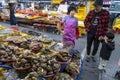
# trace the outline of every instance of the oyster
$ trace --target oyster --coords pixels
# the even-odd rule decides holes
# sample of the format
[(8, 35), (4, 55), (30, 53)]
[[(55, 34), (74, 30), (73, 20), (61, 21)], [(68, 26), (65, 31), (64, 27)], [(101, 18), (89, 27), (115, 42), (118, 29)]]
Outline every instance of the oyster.
[(55, 78), (51, 79), (54, 80), (74, 80), (69, 74), (65, 73), (60, 73), (56, 75)]

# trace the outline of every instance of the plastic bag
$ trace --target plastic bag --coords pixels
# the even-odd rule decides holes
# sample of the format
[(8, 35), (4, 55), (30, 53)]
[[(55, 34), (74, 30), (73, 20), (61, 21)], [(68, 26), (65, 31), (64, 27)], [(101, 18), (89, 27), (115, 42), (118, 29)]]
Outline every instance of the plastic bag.
[(119, 58), (118, 65), (120, 68), (120, 60)]
[(7, 80), (17, 80), (17, 75), (14, 69), (9, 69), (11, 70), (7, 70), (3, 72), (4, 79)]
[(63, 44), (62, 43), (58, 43), (54, 46), (54, 50), (59, 51), (57, 50), (62, 50), (63, 48)]

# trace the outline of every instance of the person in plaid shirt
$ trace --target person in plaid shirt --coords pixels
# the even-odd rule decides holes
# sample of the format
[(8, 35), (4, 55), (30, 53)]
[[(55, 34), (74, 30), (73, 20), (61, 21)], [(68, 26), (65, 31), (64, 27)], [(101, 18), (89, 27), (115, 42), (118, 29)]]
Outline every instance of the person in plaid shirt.
[(93, 46), (94, 46), (92, 53), (92, 56), (91, 57), (94, 62), (96, 61), (95, 58), (95, 56), (97, 52), (99, 45), (100, 41), (107, 32), (108, 31), (109, 21), (110, 15), (109, 17), (109, 12), (106, 10), (102, 9), (103, 1), (101, 0), (96, 0), (94, 4), (95, 9), (89, 12), (84, 22), (86, 31), (87, 33), (87, 56), (86, 61), (89, 62), (90, 60), (90, 55), (92, 43), (94, 42)]

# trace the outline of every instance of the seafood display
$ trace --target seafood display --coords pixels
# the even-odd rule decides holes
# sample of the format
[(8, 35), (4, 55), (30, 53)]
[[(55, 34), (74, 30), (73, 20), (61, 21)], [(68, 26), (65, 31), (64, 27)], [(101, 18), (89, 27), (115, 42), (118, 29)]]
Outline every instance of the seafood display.
[[(62, 50), (62, 43), (56, 41), (49, 37), (50, 36), (40, 34), (40, 35), (31, 37), (31, 35), (26, 36), (26, 34), (20, 34), (16, 36), (10, 36), (6, 37), (3, 41), (0, 42), (0, 62), (13, 62), (11, 63), (13, 67), (16, 71), (18, 76), (22, 75), (23, 73), (22, 78), (24, 78), (24, 80), (40, 80), (41, 77), (46, 78), (46, 80), (47, 80), (47, 78), (51, 77), (50, 80), (74, 80), (73, 76), (77, 76), (80, 72), (80, 61), (81, 57), (79, 53), (76, 52), (72, 55), (69, 54), (71, 53), (61, 50), (56, 50), (52, 49), (52, 47), (56, 47), (57, 42), (59, 44), (60, 44)], [(65, 65), (66, 63), (66, 67), (65, 67), (63, 72), (61, 74), (61, 70), (64, 62)]]

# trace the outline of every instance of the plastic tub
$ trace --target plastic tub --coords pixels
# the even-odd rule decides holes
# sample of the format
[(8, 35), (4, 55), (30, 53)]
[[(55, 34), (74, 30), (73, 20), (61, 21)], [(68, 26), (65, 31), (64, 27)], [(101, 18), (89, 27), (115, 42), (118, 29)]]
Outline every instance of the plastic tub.
[[(51, 80), (58, 72), (59, 74), (60, 69), (57, 70), (59, 71), (53, 74), (42, 76), (45, 77), (41, 79), (45, 80), (43, 79), (47, 80)], [(60, 66), (61, 68), (61, 65)]]
[(14, 64), (13, 65), (14, 69), (15, 69), (17, 74), (20, 79), (24, 79), (31, 71), (31, 66), (24, 68), (16, 68)]
[(15, 61), (11, 60), (0, 60), (0, 62), (6, 63), (13, 62)]
[(31, 69), (31, 66), (24, 68), (16, 68), (15, 63), (13, 63), (13, 68), (16, 70), (24, 71), (25, 70)]

